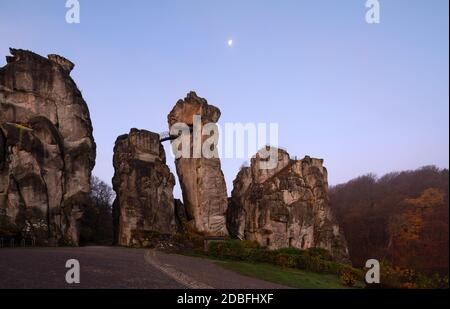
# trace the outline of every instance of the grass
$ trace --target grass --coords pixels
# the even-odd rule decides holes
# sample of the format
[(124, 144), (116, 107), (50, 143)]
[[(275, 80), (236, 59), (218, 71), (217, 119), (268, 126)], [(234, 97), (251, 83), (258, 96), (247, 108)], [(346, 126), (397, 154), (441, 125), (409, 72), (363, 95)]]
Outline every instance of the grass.
[[(209, 256), (202, 251), (185, 251), (179, 254), (188, 256), (212, 260), (216, 264), (224, 268), (238, 273), (242, 275), (259, 279), (293, 288), (304, 289), (348, 289), (348, 287), (342, 285), (338, 276), (333, 274), (316, 273), (309, 271), (291, 268), (285, 268), (271, 264), (263, 263), (257, 263), (225, 259), (221, 259)], [(364, 288), (364, 282), (358, 282), (354, 288)]]
[[(238, 261), (224, 260), (215, 260), (216, 264), (227, 269), (231, 270), (246, 276), (252, 277), (298, 289), (345, 289), (346, 287), (342, 285), (337, 275), (330, 274), (324, 274), (289, 268), (284, 268), (270, 264), (252, 263)], [(360, 283), (354, 288), (362, 288), (364, 284)]]

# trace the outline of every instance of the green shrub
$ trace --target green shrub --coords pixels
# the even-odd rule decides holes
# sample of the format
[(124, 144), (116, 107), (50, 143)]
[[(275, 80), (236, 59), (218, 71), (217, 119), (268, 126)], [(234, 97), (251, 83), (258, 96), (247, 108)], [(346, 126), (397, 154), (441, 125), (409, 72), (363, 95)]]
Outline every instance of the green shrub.
[(227, 241), (214, 241), (209, 244), (208, 249), (208, 254), (215, 257), (220, 258), (228, 258), (240, 260), (245, 260), (249, 259), (253, 250), (258, 248), (258, 245), (256, 243), (248, 241), (231, 240)]
[(296, 260), (296, 268), (305, 270), (308, 269), (309, 265), (309, 261), (310, 257), (306, 255), (297, 255)]
[(356, 270), (351, 267), (347, 266), (348, 267), (342, 267), (342, 268), (339, 274), (339, 279), (340, 277), (341, 283), (345, 286), (350, 287), (354, 287), (359, 278), (359, 274)]
[(234, 242), (238, 243), (245, 248), (252, 249), (257, 249), (261, 247), (256, 242), (252, 241), (237, 241), (235, 240)]
[(391, 265), (389, 262), (383, 261), (380, 263), (381, 277), (381, 284), (385, 287), (393, 288), (412, 289), (449, 289), (448, 276), (442, 277), (437, 274), (430, 276), (424, 274), (407, 268), (402, 268)]
[(340, 274), (341, 270), (346, 267), (351, 267), (347, 265), (346, 265), (331, 261), (326, 261), (325, 265), (327, 270), (326, 271), (327, 273), (336, 274)]
[(254, 242), (234, 240), (229, 241), (215, 242), (210, 243), (208, 249), (208, 255), (222, 259), (227, 259), (247, 261), (257, 263), (267, 263), (289, 268), (295, 268), (320, 273), (327, 273), (342, 276), (342, 280), (349, 286), (363, 277), (362, 271), (352, 268), (351, 266), (338, 263), (331, 260), (331, 256), (328, 250), (316, 248), (304, 250), (293, 248), (286, 248), (275, 250), (269, 250), (260, 247)]
[(425, 275), (420, 274), (417, 278), (417, 284), (419, 288), (436, 289), (448, 289), (449, 287), (449, 279), (448, 275), (441, 277), (440, 275), (436, 274), (430, 277), (426, 277)]
[(297, 255), (303, 255), (307, 254), (307, 251), (302, 249), (294, 248), (290, 247), (292, 248), (282, 248), (274, 251), (278, 253), (288, 254)]
[(282, 267), (292, 268), (296, 268), (297, 266), (297, 258), (298, 256), (294, 254), (278, 253), (276, 256), (275, 260), (275, 264)]
[(250, 255), (249, 257), (249, 261), (256, 263), (266, 263), (275, 264), (276, 254), (277, 256), (276, 252), (264, 249), (251, 249)]
[(220, 242), (211, 242), (208, 246), (208, 254), (214, 257), (222, 258), (223, 257), (222, 246)]
[(322, 273), (326, 273), (328, 269), (328, 265), (327, 261), (323, 260), (320, 258), (316, 256), (309, 256), (306, 261), (307, 261), (306, 269), (315, 272)]
[(307, 251), (310, 256), (319, 258), (320, 259), (327, 261), (332, 261), (332, 257), (330, 252), (328, 250), (321, 248), (311, 248), (307, 249)]
[(180, 244), (186, 248), (190, 248), (195, 251), (203, 251), (204, 249), (204, 240), (203, 236), (193, 233), (185, 232), (180, 234), (176, 234), (172, 236), (172, 240), (176, 243)]

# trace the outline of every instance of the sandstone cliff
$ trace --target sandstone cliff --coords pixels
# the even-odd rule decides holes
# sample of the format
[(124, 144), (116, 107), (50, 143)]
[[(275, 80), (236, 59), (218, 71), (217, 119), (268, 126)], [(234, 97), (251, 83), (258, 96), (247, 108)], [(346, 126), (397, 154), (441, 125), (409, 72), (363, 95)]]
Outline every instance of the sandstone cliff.
[[(227, 207), (227, 191), (223, 173), (222, 173), (220, 160), (218, 157), (210, 158), (201, 157), (195, 159), (193, 151), (194, 144), (193, 142), (194, 134), (190, 134), (190, 142), (189, 157), (176, 158), (176, 168), (180, 183), (183, 195), (183, 200), (187, 213), (190, 226), (198, 232), (213, 236), (226, 236), (228, 233), (226, 228), (225, 215)], [(214, 125), (219, 119), (221, 114), (218, 108), (208, 104), (206, 100), (197, 96), (194, 92), (190, 92), (184, 100), (179, 100), (168, 116), (169, 129), (177, 123), (184, 123), (192, 129), (194, 125), (193, 116), (201, 116), (200, 130), (207, 124)], [(202, 143), (210, 136), (202, 135), (199, 139)]]
[(0, 69), (0, 237), (13, 237), (17, 239), (36, 239), (37, 243), (48, 244), (77, 244), (79, 235), (77, 221), (81, 218), (84, 205), (89, 202), (90, 182), (91, 172), (95, 162), (95, 145), (92, 133), (92, 127), (88, 108), (70, 74), (75, 64), (62, 57), (49, 54), (48, 59), (28, 51), (10, 49), (12, 56), (7, 56), (7, 65)]
[(144, 247), (148, 245), (154, 233), (171, 234), (176, 233), (175, 210), (173, 188), (175, 184), (175, 179), (166, 163), (165, 153), (158, 134), (143, 130), (132, 129), (129, 134), (121, 136), (117, 139), (114, 149), (114, 155), (113, 162), (115, 170), (113, 181), (113, 188), (116, 193), (116, 199), (113, 206), (115, 237), (117, 244), (124, 246)]
[(259, 169), (262, 161), (258, 155), (252, 158), (251, 166), (242, 168), (234, 182), (234, 186), (230, 203), (227, 214), (227, 223), (230, 234), (237, 238), (255, 241), (264, 246), (274, 249), (289, 247), (304, 249), (314, 247), (324, 248), (330, 251), (335, 258), (343, 260), (348, 257), (346, 243), (333, 216), (329, 203), (328, 194), (327, 173), (322, 160), (306, 157), (302, 160), (292, 160), (287, 152), (278, 149), (278, 166), (274, 169), (269, 170)]

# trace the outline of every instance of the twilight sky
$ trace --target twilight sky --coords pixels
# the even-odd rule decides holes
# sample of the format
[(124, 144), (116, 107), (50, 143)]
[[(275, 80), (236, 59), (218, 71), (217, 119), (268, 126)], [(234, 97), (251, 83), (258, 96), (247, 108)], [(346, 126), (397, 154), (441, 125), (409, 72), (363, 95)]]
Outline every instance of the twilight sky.
[[(93, 173), (109, 183), (113, 174), (112, 151), (116, 137), (134, 127), (157, 132), (167, 131), (167, 115), (177, 101), (192, 89), (222, 110), (221, 122), (279, 122), (279, 144), (293, 156), (302, 157), (306, 154), (324, 159), (329, 172), (330, 184), (338, 184), (371, 171), (379, 175), (387, 172), (415, 168), (431, 164), (449, 168), (449, 81), (448, 0), (381, 0), (381, 24), (365, 23), (365, 0), (158, 0), (88, 0), (81, 0), (81, 24), (65, 23), (65, 0), (0, 0), (0, 66), (5, 65), (9, 47), (28, 49), (43, 55), (55, 53), (65, 56), (77, 65), (72, 74), (90, 108), (97, 148), (97, 163)], [(222, 164), (229, 192), (243, 159), (223, 159)], [(174, 172), (173, 157), (168, 153), (168, 162)], [(234, 45), (227, 46), (231, 38)], [(181, 195), (177, 187), (175, 196)]]

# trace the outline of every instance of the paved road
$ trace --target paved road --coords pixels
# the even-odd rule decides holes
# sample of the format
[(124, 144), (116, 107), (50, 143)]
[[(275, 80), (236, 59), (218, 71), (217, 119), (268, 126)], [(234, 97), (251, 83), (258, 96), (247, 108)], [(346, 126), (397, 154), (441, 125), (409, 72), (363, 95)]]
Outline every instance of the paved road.
[[(52, 248), (14, 249), (0, 249), (0, 288), (92, 288), (183, 288), (183, 286), (163, 273), (149, 265), (144, 259), (145, 250), (105, 247), (84, 247), (82, 248)], [(65, 280), (66, 269), (65, 264), (68, 259), (77, 259), (80, 263), (81, 268), (80, 275), (81, 283), (77, 285), (68, 285)]]
[[(245, 277), (224, 269), (207, 260), (177, 255), (169, 255), (159, 252), (140, 249), (131, 249), (116, 247), (83, 247), (79, 248), (30, 248), (0, 249), (0, 288), (122, 288), (145, 289), (183, 289), (195, 287), (228, 288), (284, 288), (281, 286), (256, 279)], [(65, 264), (68, 259), (77, 259), (81, 266), (81, 283), (76, 285), (68, 285), (65, 280), (66, 269)]]
[(167, 273), (176, 279), (181, 275), (183, 283), (189, 287), (194, 288), (208, 288), (231, 289), (285, 289), (286, 287), (273, 283), (245, 276), (239, 274), (223, 268), (217, 265), (210, 260), (205, 259), (174, 254), (167, 254), (157, 251), (151, 250), (147, 252), (146, 257), (150, 264)]

